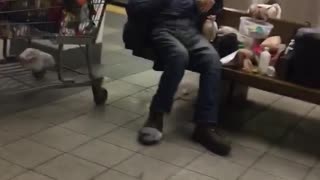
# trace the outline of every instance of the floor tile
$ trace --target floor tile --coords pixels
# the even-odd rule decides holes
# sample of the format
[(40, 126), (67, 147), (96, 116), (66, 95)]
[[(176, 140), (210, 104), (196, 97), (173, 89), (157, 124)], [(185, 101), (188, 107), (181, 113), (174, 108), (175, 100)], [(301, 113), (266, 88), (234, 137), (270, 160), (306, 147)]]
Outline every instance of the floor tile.
[(267, 155), (255, 164), (254, 168), (259, 169), (272, 174), (276, 176), (281, 177), (285, 179), (296, 180), (301, 180), (306, 175), (308, 171), (308, 167), (304, 166), (305, 165), (298, 164), (288, 160), (269, 155)]
[(191, 123), (189, 122), (194, 122), (194, 116), (195, 102), (191, 101), (180, 100), (176, 100), (173, 105), (171, 112), (167, 117), (166, 121), (175, 122), (180, 124)]
[(156, 91), (151, 88), (147, 89), (146, 89), (142, 91), (132, 95), (132, 97), (136, 98), (142, 101), (149, 102), (151, 102), (154, 95), (155, 95)]
[(68, 155), (64, 155), (50, 161), (43, 165), (37, 168), (36, 171), (41, 172), (39, 173), (45, 174), (58, 180), (87, 180), (96, 176), (100, 173), (107, 169), (102, 167), (84, 160)]
[(249, 120), (244, 126), (245, 131), (254, 133), (258, 135), (273, 141), (277, 140), (284, 135), (284, 133), (289, 129), (287, 128), (293, 127), (301, 120), (301, 116), (275, 109), (276, 108), (272, 108), (262, 113), (261, 113), (253, 119)]
[(300, 133), (303, 133), (307, 135), (313, 136), (317, 138), (320, 138), (320, 108), (319, 106), (316, 108), (307, 115), (304, 119), (299, 125), (297, 129)]
[(0, 147), (7, 144), (15, 141), (20, 139), (21, 137), (15, 133), (13, 133), (9, 131), (10, 132), (6, 131), (0, 131)]
[(104, 34), (105, 35), (104, 37), (108, 42), (108, 43), (116, 45), (123, 46), (122, 34), (121, 29), (118, 29), (118, 31), (113, 33), (107, 34), (108, 35)]
[(320, 163), (317, 163), (319, 164), (312, 169), (312, 170), (307, 176), (305, 180), (319, 180), (320, 178)]
[(41, 119), (26, 117), (27, 118), (16, 119), (12, 119), (7, 121), (3, 121), (1, 125), (0, 124), (0, 129), (9, 133), (8, 135), (11, 137), (24, 137), (28, 136), (32, 134), (48, 128), (53, 126), (52, 124), (42, 119)]
[[(105, 56), (105, 53), (103, 52), (108, 51), (108, 54), (111, 50), (111, 52), (116, 51), (122, 50), (123, 48), (124, 47), (115, 44), (111, 44), (107, 43), (102, 45), (104, 46), (103, 47), (102, 58), (106, 59), (108, 58), (105, 58), (104, 54)], [(116, 59), (114, 60), (119, 60), (117, 59)]]
[(77, 112), (70, 110), (69, 111), (67, 107), (65, 107), (58, 105), (53, 104), (49, 104), (41, 107), (31, 109), (22, 113), (27, 114), (37, 119), (40, 119), (44, 122), (59, 124), (66, 121), (76, 117), (82, 114), (84, 112)]
[(109, 95), (108, 102), (109, 103), (115, 102), (114, 101), (122, 98), (136, 93), (144, 89), (144, 87), (139, 86), (135, 85), (122, 81), (113, 81), (109, 83), (108, 83), (105, 85), (104, 85), (108, 90)]
[(127, 150), (111, 144), (96, 140), (95, 140), (84, 145), (73, 151), (72, 154), (88, 160), (92, 162), (94, 162), (104, 166), (111, 167), (117, 164), (126, 159), (134, 154), (134, 152)]
[(308, 115), (309, 118), (311, 118), (315, 119), (320, 120), (320, 106), (318, 106), (314, 108)]
[(129, 76), (126, 77), (121, 80), (123, 80), (130, 83), (140, 85), (138, 86), (149, 87), (154, 86), (158, 84), (160, 79), (160, 77), (162, 73), (153, 70), (149, 70), (144, 72), (139, 73)]
[(214, 180), (216, 179), (203, 175), (187, 170), (183, 170), (181, 171), (169, 179), (170, 180)]
[(254, 169), (250, 169), (245, 175), (240, 178), (240, 180), (286, 180), (282, 178), (281, 178), (265, 172)]
[(118, 64), (110, 66), (108, 66), (102, 70), (105, 72), (105, 75), (113, 79), (120, 79), (137, 73), (152, 69), (153, 64), (152, 62), (148, 60), (142, 59), (132, 56), (128, 56), (129, 60), (130, 59), (132, 60), (128, 63)]
[(127, 97), (125, 98), (120, 100), (113, 103), (112, 106), (114, 106), (125, 110), (131, 112), (136, 113), (142, 115), (143, 115), (147, 114), (150, 108), (150, 101), (144, 101), (140, 99), (132, 97)]
[(27, 168), (31, 168), (44, 162), (60, 154), (61, 153), (55, 150), (31, 141), (29, 140), (21, 140), (19, 141), (9, 145), (2, 147), (4, 148), (0, 148), (0, 157), (6, 159), (11, 162), (15, 163)]
[(132, 131), (138, 132), (143, 126), (145, 123), (148, 117), (147, 115), (145, 116), (141, 116), (143, 117), (138, 118), (135, 120), (124, 125), (124, 127), (131, 130)]
[(120, 47), (121, 47), (121, 51), (123, 51), (121, 46), (115, 44), (111, 44), (112, 46), (103, 47), (102, 57), (101, 62), (103, 65), (111, 66), (121, 64), (128, 63), (132, 61), (132, 59), (130, 59), (131, 55), (130, 56), (122, 54), (123, 53), (118, 52), (119, 48)]
[(147, 156), (166, 162), (171, 163), (177, 166), (183, 167), (192, 161), (197, 157), (201, 155), (203, 153), (187, 148), (171, 143), (166, 142), (162, 142), (161, 144), (151, 147), (144, 149), (141, 153)]
[(247, 167), (251, 166), (263, 153), (264, 152), (254, 150), (250, 148), (245, 147), (240, 145), (234, 144), (232, 144), (232, 149), (230, 155), (227, 157), (225, 158), (233, 162), (241, 165)]
[(206, 150), (203, 146), (193, 141), (191, 137), (193, 132), (193, 128), (189, 130), (188, 128), (182, 128), (165, 136), (165, 140), (172, 143), (188, 148), (193, 149), (200, 152), (205, 152)]
[(305, 115), (311, 111), (316, 106), (313, 104), (309, 103), (295, 99), (287, 97), (284, 97), (279, 100), (280, 101), (275, 102), (272, 106), (277, 109), (282, 111), (287, 112), (298, 115), (302, 116)]
[(137, 142), (137, 133), (138, 132), (123, 128), (120, 128), (100, 138), (102, 140), (109, 143), (120, 146), (121, 147), (126, 148), (133, 151), (139, 151), (146, 147), (143, 146), (141, 145)]
[(175, 174), (180, 170), (179, 168), (169, 164), (141, 155), (138, 154), (133, 157), (117, 166), (114, 168), (117, 170), (127, 174), (139, 178), (137, 179), (152, 180), (163, 180)]
[(269, 142), (265, 139), (262, 137), (256, 135), (243, 132), (227, 132), (228, 137), (232, 140), (233, 143), (241, 145), (245, 147), (251, 148), (257, 151), (261, 152), (265, 152), (269, 150), (271, 146), (270, 142)]
[(253, 88), (249, 88), (248, 95), (247, 99), (250, 101), (260, 104), (267, 105), (269, 105), (275, 102), (281, 98), (281, 96), (273, 93), (271, 93), (261, 90)]
[(69, 111), (75, 112), (77, 114), (83, 114), (96, 107), (95, 106), (93, 99), (93, 96), (91, 90), (89, 90), (90, 94), (90, 97), (85, 96), (83, 95), (87, 92), (85, 91), (81, 92), (71, 96), (61, 99), (58, 100), (51, 103), (50, 104), (57, 106), (62, 107), (68, 110)]
[(275, 156), (290, 160), (295, 162), (298, 163), (302, 164), (306, 166), (311, 167), (315, 164), (317, 160), (317, 156), (316, 155), (306, 151), (301, 151), (295, 147), (292, 147), (283, 145), (281, 146), (277, 146), (271, 149), (270, 154), (271, 154)]
[(212, 156), (208, 154), (204, 154), (189, 165), (188, 164), (187, 169), (201, 173), (209, 176), (215, 178), (223, 180), (236, 180), (246, 169), (246, 167), (239, 165), (220, 157), (216, 156)]
[(198, 96), (199, 86), (199, 79), (200, 77), (198, 73), (195, 73), (190, 71), (186, 71), (179, 85), (176, 93), (174, 98), (177, 100), (177, 99), (187, 101), (189, 101), (193, 103), (195, 102)]
[(6, 180), (11, 179), (11, 178), (16, 176), (26, 170), (24, 170), (24, 169), (18, 166), (6, 161), (0, 159), (0, 180)]
[(111, 106), (107, 106), (103, 107), (99, 107), (95, 109), (94, 109), (87, 114), (80, 118), (85, 118), (89, 120), (99, 121), (104, 122), (111, 123), (117, 125), (122, 125), (134, 120), (141, 116), (137, 114), (130, 112)]
[(105, 17), (105, 27), (116, 29), (118, 30), (119, 29), (123, 27), (123, 25), (126, 21), (126, 17), (122, 15), (113, 13), (107, 13), (110, 15)]
[(13, 180), (53, 180), (53, 179), (43, 175), (30, 171), (27, 172), (12, 179)]
[(138, 180), (138, 179), (124, 174), (113, 170), (110, 170), (105, 173), (104, 173), (96, 178), (95, 180)]
[[(310, 163), (310, 159), (312, 161), (314, 160), (312, 160), (314, 156), (318, 156), (319, 158), (320, 152), (320, 144), (314, 142), (318, 142), (319, 138), (317, 137), (311, 136), (309, 135), (296, 130), (294, 130), (289, 133), (283, 140), (281, 145), (285, 148), (289, 149), (293, 152), (299, 153), (295, 155), (301, 154), (300, 155), (296, 160), (300, 159), (301, 157), (300, 162), (301, 161), (307, 160), (308, 161), (303, 163)], [(287, 158), (290, 158), (291, 156), (289, 153)]]
[(222, 121), (221, 120), (221, 125), (226, 128), (232, 130), (241, 130), (245, 124), (246, 123), (250, 120), (254, 118), (260, 113), (264, 111), (264, 110), (268, 108), (268, 106), (250, 101), (246, 101), (246, 102), (240, 104), (236, 102), (232, 104), (224, 106), (221, 107), (221, 112), (220, 117)]
[(91, 139), (87, 136), (80, 134), (74, 132), (57, 126), (52, 128), (51, 128), (41, 132), (32, 136), (31, 139), (40, 143), (62, 151), (67, 152), (80, 145), (90, 140)]
[(109, 26), (105, 27), (103, 28), (105, 28), (104, 31), (104, 35), (110, 34), (120, 31), (116, 28), (108, 27)]
[(299, 125), (296, 129), (295, 131), (299, 133), (302, 133), (306, 135), (307, 136), (312, 136), (316, 138), (320, 138), (320, 120), (311, 119), (309, 118), (305, 118)]
[(106, 122), (105, 119), (95, 118), (90, 118), (86, 115), (82, 116), (62, 124), (60, 126), (74, 131), (80, 133), (84, 134), (91, 137), (97, 137), (105, 134), (113, 130), (118, 127), (117, 125)]

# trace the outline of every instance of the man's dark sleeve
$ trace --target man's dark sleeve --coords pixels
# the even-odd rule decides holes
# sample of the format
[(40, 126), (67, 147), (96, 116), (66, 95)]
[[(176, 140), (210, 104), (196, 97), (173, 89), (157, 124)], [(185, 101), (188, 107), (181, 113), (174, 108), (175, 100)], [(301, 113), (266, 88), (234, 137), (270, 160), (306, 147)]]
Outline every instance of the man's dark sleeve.
[(136, 16), (142, 18), (146, 18), (146, 16), (151, 16), (159, 13), (160, 10), (164, 7), (165, 7), (169, 0), (129, 0), (126, 9), (129, 17), (130, 16)]
[(223, 0), (216, 0), (216, 2), (212, 9), (208, 12), (208, 15), (217, 15), (217, 16), (222, 12), (224, 5), (224, 4)]

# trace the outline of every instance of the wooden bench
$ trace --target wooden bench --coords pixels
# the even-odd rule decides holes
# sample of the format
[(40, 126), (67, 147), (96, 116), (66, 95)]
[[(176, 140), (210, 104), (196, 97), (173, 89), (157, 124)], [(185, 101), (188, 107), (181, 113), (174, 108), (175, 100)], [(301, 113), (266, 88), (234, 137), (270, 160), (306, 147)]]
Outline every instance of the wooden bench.
[[(223, 72), (223, 79), (231, 81), (232, 89), (231, 95), (236, 96), (244, 96), (241, 98), (246, 98), (248, 86), (286, 96), (317, 104), (320, 104), (320, 90), (305, 87), (278, 79), (254, 74), (247, 73), (240, 70), (236, 70), (229, 68), (224, 67)], [(284, 43), (288, 44), (295, 34), (298, 29), (302, 27), (309, 26), (306, 24), (302, 24), (280, 20), (271, 19), (270, 21), (275, 27), (270, 35), (280, 35)], [(222, 15), (219, 19), (219, 24), (233, 27), (237, 28), (239, 25), (241, 15), (242, 16), (246, 16), (246, 13), (231, 9), (225, 9)]]
[[(228, 89), (227, 96), (231, 99), (246, 99), (248, 91), (248, 87), (252, 87), (274, 93), (294, 98), (313, 103), (320, 105), (320, 90), (305, 87), (284, 81), (276, 78), (272, 78), (260, 75), (252, 74), (244, 72), (240, 70), (235, 70), (224, 66), (223, 71), (223, 79), (228, 85)], [(299, 28), (309, 26), (306, 24), (302, 24), (280, 20), (272, 19), (269, 21), (275, 26), (271, 34), (281, 36), (283, 42), (288, 44), (294, 36)], [(237, 10), (225, 8), (222, 14), (218, 19), (218, 25), (230, 26), (236, 28), (238, 28), (241, 16), (247, 16), (246, 12), (242, 12)], [(148, 50), (134, 50), (133, 53), (134, 55), (142, 57), (149, 59), (153, 59), (152, 53)]]

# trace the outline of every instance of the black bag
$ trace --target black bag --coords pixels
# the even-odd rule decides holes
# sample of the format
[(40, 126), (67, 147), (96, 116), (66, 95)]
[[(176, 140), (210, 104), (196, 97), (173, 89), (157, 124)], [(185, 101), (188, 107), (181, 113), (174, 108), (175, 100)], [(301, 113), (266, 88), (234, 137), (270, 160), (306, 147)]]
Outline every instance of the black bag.
[(298, 84), (315, 88), (320, 88), (320, 29), (302, 28), (298, 32), (295, 38), (295, 42), (294, 49), (288, 56), (288, 80)]

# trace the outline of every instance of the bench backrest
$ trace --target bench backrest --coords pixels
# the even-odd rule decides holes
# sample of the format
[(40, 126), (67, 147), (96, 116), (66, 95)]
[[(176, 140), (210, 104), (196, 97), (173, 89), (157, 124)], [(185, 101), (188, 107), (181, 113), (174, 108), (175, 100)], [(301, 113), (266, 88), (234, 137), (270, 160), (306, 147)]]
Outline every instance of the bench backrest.
[[(307, 23), (303, 24), (282, 20), (274, 19), (270, 19), (269, 22), (274, 25), (274, 28), (272, 32), (271, 31), (271, 36), (276, 35), (281, 37), (283, 42), (284, 43), (288, 44), (296, 33), (299, 28), (306, 27), (309, 25)], [(238, 29), (240, 22), (240, 17), (244, 16), (248, 16), (249, 15), (245, 12), (233, 9), (225, 8), (222, 13), (217, 20), (219, 25), (229, 26)]]

